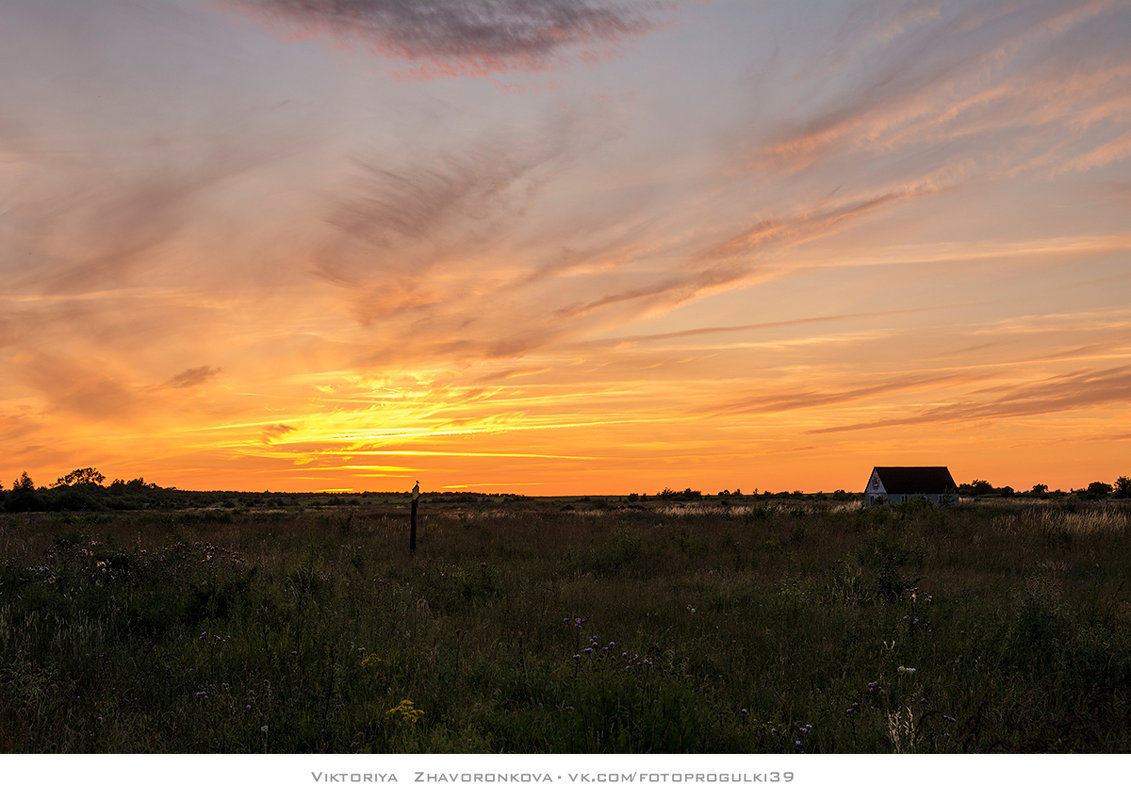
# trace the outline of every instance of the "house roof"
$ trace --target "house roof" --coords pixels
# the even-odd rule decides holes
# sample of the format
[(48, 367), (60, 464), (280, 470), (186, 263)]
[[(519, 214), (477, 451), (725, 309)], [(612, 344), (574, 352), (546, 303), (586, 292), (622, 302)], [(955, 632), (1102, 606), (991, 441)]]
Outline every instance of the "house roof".
[(927, 467), (874, 467), (887, 494), (929, 494), (952, 493), (957, 491), (957, 487), (946, 466), (931, 466)]

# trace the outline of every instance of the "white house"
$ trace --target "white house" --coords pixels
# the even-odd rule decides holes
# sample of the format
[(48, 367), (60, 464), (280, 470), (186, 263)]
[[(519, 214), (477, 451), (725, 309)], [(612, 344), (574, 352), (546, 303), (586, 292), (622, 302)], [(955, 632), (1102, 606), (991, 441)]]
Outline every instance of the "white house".
[(930, 467), (874, 467), (865, 490), (865, 506), (880, 503), (901, 503), (917, 496), (923, 496), (936, 505), (957, 503), (957, 487), (946, 466), (932, 466)]

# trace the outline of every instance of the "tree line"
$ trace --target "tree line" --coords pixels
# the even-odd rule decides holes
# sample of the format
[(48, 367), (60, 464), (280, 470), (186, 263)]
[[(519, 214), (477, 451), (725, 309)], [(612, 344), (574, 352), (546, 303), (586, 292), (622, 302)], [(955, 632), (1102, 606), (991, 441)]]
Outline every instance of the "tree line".
[(958, 485), (959, 495), (972, 497), (985, 496), (1009, 497), (1017, 495), (1040, 498), (1051, 497), (1061, 497), (1069, 495), (1090, 499), (1121, 498), (1131, 498), (1131, 478), (1121, 475), (1111, 484), (1100, 481), (1093, 481), (1086, 488), (1072, 489), (1067, 492), (1060, 490), (1050, 491), (1047, 484), (1040, 483), (1034, 484), (1030, 490), (1019, 492), (1010, 486), (995, 487), (988, 481), (980, 479)]
[[(73, 470), (46, 486), (37, 486), (25, 470), (6, 491), (0, 484), (0, 511), (9, 512), (44, 511), (100, 511), (157, 508), (183, 508), (196, 505), (253, 498), (272, 494), (225, 491), (184, 491), (147, 482), (141, 477), (126, 480), (118, 478), (107, 484), (105, 476), (96, 468), (86, 467)], [(1048, 485), (1039, 482), (1028, 491), (1017, 491), (1009, 485), (997, 487), (982, 478), (958, 485), (958, 495), (968, 497), (1012, 497), (1053, 498), (1074, 497), (1092, 500), (1131, 498), (1131, 478), (1121, 475), (1112, 484), (1095, 480), (1086, 487), (1067, 491), (1049, 489)], [(654, 497), (669, 500), (694, 501), (703, 499), (704, 493), (690, 488), (680, 491), (665, 488)], [(717, 495), (724, 498), (744, 498), (741, 490), (724, 490)], [(761, 496), (802, 496), (800, 492), (772, 493), (766, 490)], [(848, 499), (852, 494), (838, 490), (830, 495), (834, 499)], [(631, 493), (629, 500), (645, 500), (648, 494)], [(759, 497), (756, 489), (747, 497)], [(824, 498), (826, 493), (820, 492), (815, 497)]]

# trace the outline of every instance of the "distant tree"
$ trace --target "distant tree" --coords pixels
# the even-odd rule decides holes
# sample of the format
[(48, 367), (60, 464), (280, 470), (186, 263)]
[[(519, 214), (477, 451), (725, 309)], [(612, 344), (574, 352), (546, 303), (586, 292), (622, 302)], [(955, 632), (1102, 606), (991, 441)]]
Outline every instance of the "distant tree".
[(1131, 498), (1131, 478), (1125, 476), (1121, 476), (1115, 480), (1114, 491), (1115, 497), (1122, 498)]
[(136, 493), (161, 489), (155, 484), (151, 483), (147, 484), (143, 478), (139, 477), (127, 481), (120, 479), (114, 479), (109, 486), (111, 493), (118, 495), (129, 493)]
[(998, 488), (998, 493), (1005, 497), (1009, 497), (1015, 495), (1015, 489), (1008, 485)]
[(12, 489), (5, 502), (5, 510), (11, 512), (35, 511), (43, 508), (43, 502), (35, 488), (34, 483), (25, 471), (13, 484)]
[(1045, 497), (1048, 490), (1048, 484), (1038, 483), (1033, 486), (1029, 493), (1031, 495), (1035, 497)]
[(61, 477), (52, 485), (57, 487), (61, 486), (65, 487), (82, 486), (100, 486), (105, 481), (105, 477), (99, 471), (92, 467), (87, 467), (74, 470), (65, 476)]
[(1112, 493), (1113, 489), (1112, 485), (1102, 482), (1097, 481), (1090, 483), (1086, 491), (1087, 498), (1102, 498), (1106, 497)]
[(970, 483), (959, 484), (959, 493), (965, 495), (971, 495), (978, 496), (991, 493), (994, 489), (991, 483), (985, 480), (978, 479)]

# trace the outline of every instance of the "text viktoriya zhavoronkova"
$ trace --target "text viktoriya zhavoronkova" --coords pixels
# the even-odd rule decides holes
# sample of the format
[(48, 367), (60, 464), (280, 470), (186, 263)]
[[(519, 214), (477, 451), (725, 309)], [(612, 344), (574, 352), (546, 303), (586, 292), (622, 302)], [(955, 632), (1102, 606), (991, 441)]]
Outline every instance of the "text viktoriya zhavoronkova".
[[(773, 772), (765, 773), (657, 773), (643, 772), (625, 773), (567, 774), (570, 783), (767, 783), (790, 782), (794, 781), (794, 772)], [(500, 773), (496, 772), (476, 773), (433, 773), (415, 770), (413, 781), (417, 783), (554, 783), (554, 778), (548, 773)], [(310, 772), (314, 782), (353, 783), (385, 783), (400, 782), (396, 773), (334, 773)]]

